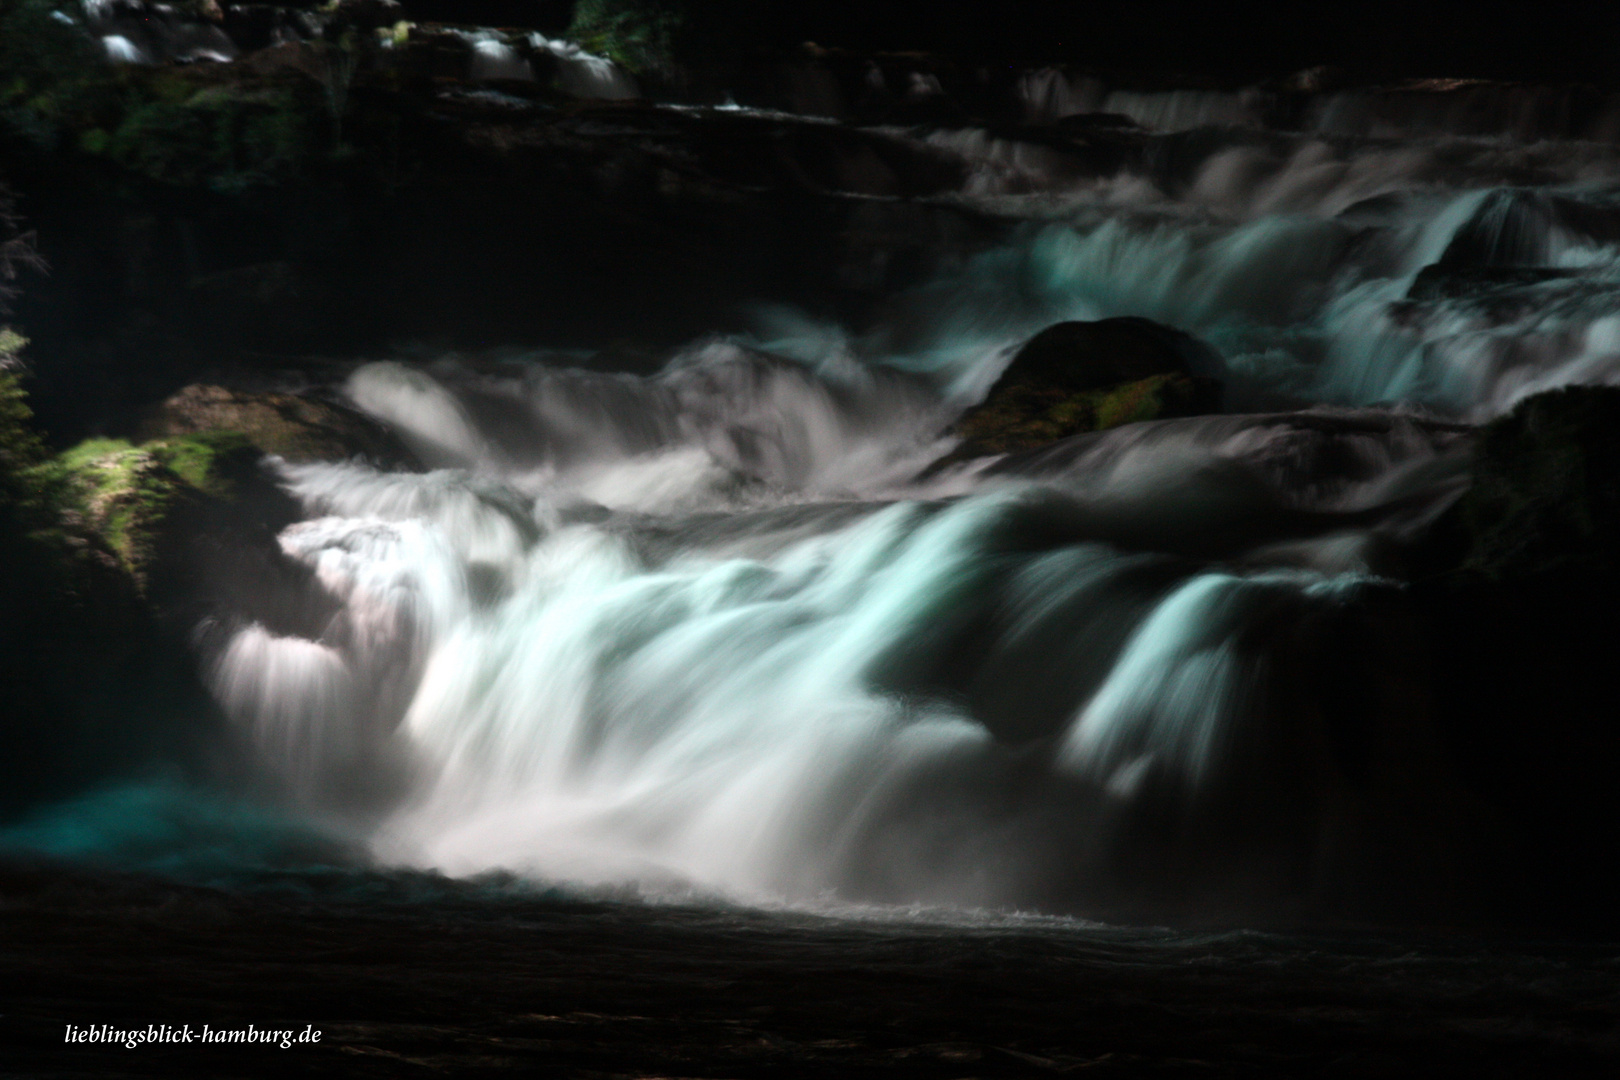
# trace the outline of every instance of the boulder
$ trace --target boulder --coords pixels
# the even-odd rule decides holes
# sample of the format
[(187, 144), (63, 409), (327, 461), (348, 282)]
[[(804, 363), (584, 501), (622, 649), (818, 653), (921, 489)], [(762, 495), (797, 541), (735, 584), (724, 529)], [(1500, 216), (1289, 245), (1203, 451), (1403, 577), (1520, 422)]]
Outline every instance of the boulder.
[(963, 440), (949, 461), (1033, 449), (1059, 439), (1137, 421), (1199, 415), (1219, 410), (1221, 386), (1217, 380), (1192, 373), (1195, 366), (1209, 366), (1210, 349), (1188, 335), (1142, 318), (1119, 318), (1090, 322), (1063, 322), (1047, 328), (1029, 340), (1017, 353), (982, 403), (963, 414), (953, 431)]
[(249, 618), (277, 632), (315, 636), (332, 610), (330, 600), (314, 585), (306, 568), (286, 558), (277, 541), (278, 532), (301, 516), (300, 509), (262, 466), (261, 450), (238, 432), (214, 432), (159, 439), (137, 446), (122, 440), (94, 439), (78, 445), (45, 466), (60, 505), (119, 563), (153, 617), (180, 637), (201, 625)]
[(384, 467), (415, 466), (409, 450), (390, 432), (362, 414), (330, 402), (294, 394), (237, 391), (217, 386), (197, 384), (184, 388), (152, 411), (142, 428), (142, 435), (149, 440), (214, 432), (236, 432), (264, 453), (275, 454), (294, 464), (364, 458)]
[[(0, 370), (0, 640), (0, 816), (113, 776), (141, 770), (150, 760), (187, 761), (190, 752), (173, 743), (206, 723), (212, 714), (181, 635), (164, 634), (132, 576), (79, 505), (79, 491), (60, 464), (47, 456), (15, 375)], [(131, 533), (127, 513), (121, 527)]]
[(90, 440), (63, 455), (56, 463), (65, 482), (69, 501), (94, 533), (113, 552), (143, 594), (148, 591), (160, 551), (170, 546), (174, 524), (196, 514), (200, 507), (202, 494), (169, 469), (156, 454), (120, 440)]
[(1485, 425), (1476, 436), (1472, 483), (1448, 516), (1437, 539), (1443, 548), (1433, 554), (1432, 568), (1494, 582), (1521, 580), (1568, 568), (1584, 574), (1620, 577), (1620, 387), (1568, 387), (1527, 398), (1508, 415)]

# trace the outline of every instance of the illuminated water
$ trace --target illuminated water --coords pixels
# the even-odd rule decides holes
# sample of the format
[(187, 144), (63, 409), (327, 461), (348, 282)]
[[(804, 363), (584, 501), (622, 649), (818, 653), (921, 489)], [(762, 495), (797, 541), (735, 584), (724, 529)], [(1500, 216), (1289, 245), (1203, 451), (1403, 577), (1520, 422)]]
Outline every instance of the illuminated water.
[[(1382, 128), (1364, 101), (1329, 100), (1304, 131), (1267, 131), (1260, 105), (1239, 95), (1131, 95), (1046, 75), (1026, 80), (1032, 114), (1119, 112), (1164, 133), (1119, 168), (1100, 173), (1071, 152), (969, 130), (903, 132), (969, 163), (960, 201), (1010, 218), (1005, 244), (891, 300), (872, 326), (842, 328), (784, 308), (761, 309), (753, 336), (690, 342), (651, 377), (574, 369), (551, 353), (362, 363), (328, 389), (395, 430), (428, 470), (388, 473), (364, 462), (273, 467), (305, 515), (278, 538), (332, 617), (296, 632), (232, 610), (199, 629), (199, 664), (250, 763), (230, 785), (138, 784), (39, 812), (0, 835), (6, 849), (172, 880), (272, 908), (290, 894), (324, 927), (402, 899), (473, 927), (509, 917), (592, 935), (598, 916), (708, 943), (759, 932), (771, 957), (820, 956), (851, 937), (1020, 967), (1070, 964), (1077, 980), (1124, 968), (1191, 973), (1212, 996), (1282, 978), (1314, 1034), (1407, 1031), (1379, 1053), (1444, 1054), (1366, 1002), (1411, 996), (1474, 1053), (1495, 1038), (1524, 1061), (1565, 1052), (1572, 1070), (1613, 1052), (1612, 959), (1600, 950), (1568, 961), (1528, 946), (1503, 958), (1473, 944), (1401, 946), (1107, 928), (1147, 918), (1191, 925), (1296, 924), (1398, 910), (1432, 926), (1471, 904), (1477, 821), (1415, 686), (1421, 629), (1402, 605), (1399, 552), (1466, 483), (1466, 428), (1551, 385), (1620, 382), (1620, 163), (1610, 140), (1453, 132), (1426, 112)], [(1229, 415), (1128, 426), (1033, 457), (935, 470), (953, 417), (985, 394), (1019, 343), (1052, 321), (1142, 315), (1194, 333), (1210, 345), (1203, 372), (1226, 382)], [(494, 36), (475, 43), (484, 77), (522, 78), (528, 63)], [(634, 91), (586, 58), (541, 41), (608, 98)], [(1511, 1018), (1545, 988), (1528, 1043)], [(1292, 1015), (1269, 999), (1253, 1015)]]

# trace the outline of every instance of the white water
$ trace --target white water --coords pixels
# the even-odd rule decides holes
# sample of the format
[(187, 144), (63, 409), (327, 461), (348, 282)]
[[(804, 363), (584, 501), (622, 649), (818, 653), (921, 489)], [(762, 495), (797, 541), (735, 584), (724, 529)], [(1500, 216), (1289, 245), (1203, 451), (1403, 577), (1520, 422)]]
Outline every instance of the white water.
[[(175, 60), (188, 63), (204, 60), (217, 63), (228, 63), (238, 58), (239, 50), (221, 28), (165, 5), (151, 5), (141, 8), (123, 7), (87, 0), (82, 6), (88, 32), (99, 40), (109, 61), (116, 64), (151, 64)], [(55, 12), (57, 19), (76, 25), (76, 21), (60, 12)]]
[[(1329, 891), (1401, 843), (1444, 845), (1452, 825), (1447, 768), (1410, 693), (1416, 628), (1387, 613), (1389, 553), (1443, 509), (1467, 478), (1461, 421), (1490, 418), (1534, 390), (1571, 382), (1620, 383), (1620, 166), (1611, 147), (1443, 138), (1377, 142), (1249, 130), (1150, 142), (1106, 170), (1060, 142), (1014, 141), (982, 131), (902, 132), (972, 166), (958, 201), (1023, 219), (1005, 243), (896, 298), (862, 334), (774, 307), (751, 339), (695, 341), (652, 377), (563, 369), (541, 359), (480, 365), (373, 363), (354, 370), (343, 392), (396, 432), (431, 472), (388, 474), (359, 463), (283, 467), (283, 479), (310, 519), (282, 534), (285, 555), (311, 569), (339, 613), (311, 638), (279, 637), (245, 620), (231, 625), (211, 665), (216, 692), (290, 799), (361, 834), (379, 860), (467, 874), (507, 868), (536, 878), (773, 898), (1064, 906), (1105, 894), (1138, 855), (1219, 867), (1241, 851), (1246, 873)], [(1224, 380), (1233, 415), (1128, 426), (1005, 469), (983, 463), (929, 474), (954, 415), (987, 393), (1020, 342), (1056, 320), (1146, 315), (1204, 340), (1193, 367)], [(1211, 96), (1134, 100), (1031, 76), (1027, 92), (1058, 110), (1089, 102), (1170, 128), (1204, 124), (1254, 100)], [(1373, 765), (1347, 765), (1347, 739)]]
[(547, 50), (556, 57), (558, 65), (557, 82), (559, 89), (575, 97), (591, 100), (630, 100), (640, 97), (640, 89), (634, 77), (608, 59), (586, 52), (578, 44), (560, 39), (549, 39), (535, 32), (529, 39), (531, 48)]
[[(1116, 543), (1174, 551), (1223, 537), (1243, 548), (1245, 522), (1379, 506), (1404, 493), (1398, 475), (1443, 459), (1453, 438), (1377, 417), (1314, 431), (1281, 416), (1122, 429), (1039, 485), (946, 476), (921, 489), (904, 482), (944, 447), (932, 437), (949, 413), (924, 382), (830, 358), (814, 369), (732, 345), (706, 344), (645, 381), (513, 362), (503, 374), (376, 364), (356, 371), (349, 392), (443, 469), (396, 475), (358, 464), (284, 467), (286, 481), (312, 518), (282, 535), (284, 552), (311, 568), (340, 611), (318, 640), (281, 637), (242, 625), (215, 660), (215, 690), (295, 800), (365, 831), (378, 858), (465, 875), (499, 867), (546, 879), (713, 891), (755, 900), (827, 896), (1016, 905), (1045, 890), (1043, 865), (1064, 855), (1061, 838), (1041, 834), (1043, 816), (1098, 817), (1098, 850), (1108, 849), (1108, 818), (1145, 802), (1231, 798), (1230, 745), (1270, 745), (1290, 710), (1255, 698), (1279, 649), (1298, 657), (1290, 636), (1342, 618), (1377, 577), (1327, 521), (1317, 548), (1261, 558), (1255, 569), (1208, 570), (1164, 556), (1125, 553)], [(996, 811), (1018, 760), (1039, 762), (1047, 788)], [(1334, 789), (1336, 765), (1318, 753), (1291, 762), (1317, 784)], [(500, 425), (479, 421), (501, 400)], [(970, 492), (941, 504), (932, 491)]]
[(475, 81), (501, 80), (534, 81), (534, 74), (529, 61), (520, 55), (514, 47), (501, 40), (498, 35), (488, 31), (472, 36), (473, 55), (469, 78)]
[(113, 34), (104, 36), (102, 40), (108, 59), (114, 63), (135, 64), (145, 64), (151, 62), (141, 49), (126, 36)]
[(1293, 402), (1410, 403), (1476, 418), (1504, 411), (1527, 392), (1563, 384), (1620, 382), (1612, 319), (1620, 314), (1620, 153), (1592, 144), (1518, 144), (1461, 140), (1366, 144), (1228, 134), (1169, 149), (1150, 139), (1139, 161), (1105, 172), (1060, 143), (1019, 141), (967, 129), (926, 134), (928, 146), (963, 156), (971, 171), (962, 198), (979, 207), (1029, 219), (1020, 239), (896, 302), (898, 329), (880, 331), (880, 349), (901, 366), (960, 377), (981, 368), (984, 354), (1015, 345), (1054, 321), (1132, 315), (1152, 318), (1200, 335), (1220, 352), (1231, 403), (1240, 408)]

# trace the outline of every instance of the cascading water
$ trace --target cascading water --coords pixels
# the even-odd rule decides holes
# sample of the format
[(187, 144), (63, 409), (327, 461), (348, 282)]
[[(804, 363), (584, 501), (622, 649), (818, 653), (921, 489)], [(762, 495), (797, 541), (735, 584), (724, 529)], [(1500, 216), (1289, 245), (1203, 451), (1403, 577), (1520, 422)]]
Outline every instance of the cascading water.
[(558, 39), (546, 39), (542, 34), (530, 34), (529, 45), (536, 50), (546, 50), (555, 57), (558, 65), (557, 85), (565, 92), (579, 98), (601, 100), (629, 100), (639, 96), (640, 90), (634, 77), (607, 59), (587, 52), (574, 43)]
[[(696, 343), (649, 377), (572, 370), (541, 358), (481, 365), (373, 363), (353, 371), (343, 393), (401, 437), (433, 472), (391, 474), (360, 463), (282, 467), (282, 480), (309, 518), (282, 534), (283, 553), (308, 568), (338, 613), (318, 635), (282, 637), (246, 619), (233, 625), (210, 660), (215, 692), (293, 800), (358, 832), (380, 860), (467, 874), (506, 868), (544, 879), (801, 899), (818, 896), (978, 905), (1087, 905), (1166, 874), (1227, 880), (1235, 865), (1256, 888), (1327, 894), (1384, 860), (1441, 863), (1458, 814), (1429, 718), (1398, 688), (1416, 679), (1389, 559), (1462, 489), (1466, 426), (1549, 384), (1620, 380), (1617, 163), (1611, 151), (1441, 140), (1398, 145), (1233, 131), (1163, 137), (1103, 173), (1059, 145), (1031, 146), (969, 130), (920, 136), (970, 165), (964, 200), (1028, 218), (1007, 244), (893, 300), (869, 332), (856, 335), (780, 308), (761, 311), (757, 338)], [(1053, 321), (1143, 315), (1196, 334), (1211, 346), (1188, 361), (1226, 383), (1229, 408), (1286, 410), (1129, 426), (1025, 460), (932, 470), (954, 415), (987, 393), (1019, 342)], [(1232, 103), (1211, 97), (1161, 102), (1171, 129)], [(1099, 98), (1135, 115), (1149, 104)]]
[[(430, 472), (391, 472), (363, 463), (276, 466), (305, 519), (281, 532), (280, 549), (323, 621), (299, 628), (222, 610), (199, 637), (209, 683), (259, 768), (289, 804), (395, 865), (748, 897), (1085, 908), (1144, 888), (1172, 898), (1202, 881), (1319, 898), (1392, 864), (1443, 869), (1462, 812), (1417, 685), (1421, 634), (1391, 581), (1406, 545), (1466, 484), (1467, 423), (1496, 415), (1531, 391), (1568, 382), (1620, 382), (1620, 157), (1611, 146), (1423, 136), (1401, 140), (1269, 129), (1262, 95), (1135, 96), (1038, 72), (1021, 82), (1031, 113), (1123, 112), (1156, 134), (1114, 117), (1072, 141), (963, 130), (885, 130), (963, 163), (964, 188), (938, 200), (1009, 218), (1005, 242), (885, 301), (860, 333), (780, 307), (759, 310), (755, 335), (691, 343), (652, 376), (583, 371), (535, 358), (357, 366), (340, 393), (393, 431)], [(1133, 424), (1015, 458), (942, 467), (953, 419), (987, 394), (1020, 343), (1052, 322), (1145, 316), (1197, 336), (1188, 366), (1225, 384), (1228, 415)], [(625, 98), (635, 86), (567, 44), (536, 38), (576, 96)], [(472, 37), (480, 78), (521, 78), (534, 70), (504, 36)]]
[[(805, 45), (766, 68), (744, 52), (708, 69), (669, 64), (718, 27), (704, 5), (579, 5), (603, 50), (649, 60), (648, 92), (728, 103), (661, 105), (610, 60), (528, 31), (399, 24), (397, 4), (155, 6), (92, 0), (56, 12), (121, 64), (84, 93), (27, 102), (61, 131), (27, 153), (42, 246), (62, 284), (19, 315), (46, 346), (70, 313), (122, 300), (69, 354), (38, 348), (40, 415), (117, 422), (113, 394), (155, 395), (171, 341), (221, 364), (140, 416), (143, 430), (44, 456), (14, 382), (17, 336), (0, 332), (0, 735), (9, 788), (0, 791), (0, 1041), (18, 1074), (228, 1074), (534, 1071), (571, 1076), (1451, 1075), (1613, 1077), (1620, 1050), (1612, 908), (1620, 890), (1620, 741), (1614, 738), (1620, 390), (1526, 395), (1620, 376), (1620, 109), (1606, 91), (1464, 83), (1357, 87), (1324, 68), (1238, 90)], [(313, 112), (308, 172), (230, 175), (215, 191), (130, 170), (275, 135), (322, 102), (331, 45), (357, 61), (344, 140)], [(158, 144), (66, 137), (148, 83)], [(169, 71), (175, 58), (206, 59), (210, 26), (266, 53), (245, 64)], [(308, 360), (246, 349), (282, 320)], [(0, 270), (29, 263), (25, 237), (0, 246)], [(161, 1041), (197, 1029), (261, 1040)]]
[[(935, 435), (952, 413), (930, 380), (836, 355), (811, 368), (758, 350), (718, 343), (698, 347), (649, 380), (514, 362), (490, 372), (370, 364), (349, 379), (350, 398), (389, 423), (439, 471), (400, 475), (360, 464), (283, 467), (284, 481), (311, 519), (284, 532), (281, 545), (339, 605), (317, 640), (241, 625), (220, 649), (211, 669), (218, 697), (292, 797), (311, 811), (350, 819), (382, 859), (468, 874), (502, 867), (553, 880), (715, 891), (748, 898), (836, 896), (974, 904), (1071, 903), (1108, 892), (1108, 862), (1148, 806), (1171, 805), (1218, 820), (1281, 808), (1299, 824), (1270, 838), (1293, 867), (1322, 830), (1355, 832), (1373, 814), (1327, 747), (1334, 722), (1360, 725), (1377, 742), (1375, 717), (1330, 721), (1306, 691), (1279, 689), (1273, 670), (1331, 668), (1323, 640), (1358, 620), (1362, 598), (1384, 589), (1363, 549), (1403, 498), (1443, 499), (1444, 479), (1400, 480), (1448, 461), (1456, 431), (1408, 420), (1325, 414), (1314, 430), (1284, 417), (1216, 419), (1117, 431), (1079, 457), (1020, 477), (947, 473), (920, 485), (910, 480), (945, 447)], [(1214, 568), (1200, 560), (1247, 551), (1254, 564)], [(1195, 846), (1218, 851), (1236, 839), (1215, 826)]]

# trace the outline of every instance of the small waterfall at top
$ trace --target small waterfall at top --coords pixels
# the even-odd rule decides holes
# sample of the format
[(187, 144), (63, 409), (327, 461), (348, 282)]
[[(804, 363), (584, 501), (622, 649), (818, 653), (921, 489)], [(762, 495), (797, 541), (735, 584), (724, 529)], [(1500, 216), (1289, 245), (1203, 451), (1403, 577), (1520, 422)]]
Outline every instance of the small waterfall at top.
[(531, 48), (548, 50), (556, 59), (558, 66), (557, 84), (564, 92), (579, 98), (601, 100), (630, 100), (640, 96), (640, 90), (635, 78), (608, 59), (588, 53), (575, 43), (557, 39), (548, 39), (535, 32), (529, 39)]

